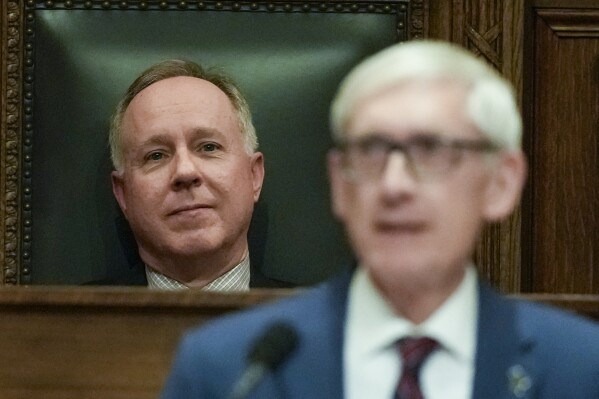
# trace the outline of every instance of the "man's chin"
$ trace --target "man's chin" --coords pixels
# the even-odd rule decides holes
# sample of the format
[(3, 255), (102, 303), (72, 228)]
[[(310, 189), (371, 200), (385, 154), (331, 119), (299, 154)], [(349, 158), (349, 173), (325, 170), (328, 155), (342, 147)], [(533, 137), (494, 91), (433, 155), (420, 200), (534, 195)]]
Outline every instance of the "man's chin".
[(215, 255), (222, 248), (220, 245), (210, 242), (195, 240), (190, 240), (186, 242), (168, 243), (160, 246), (160, 247), (144, 251), (144, 249), (140, 247), (139, 251), (142, 259), (154, 259), (162, 263), (170, 263), (174, 261), (179, 261), (196, 260), (203, 257), (209, 257)]
[(381, 274), (390, 273), (388, 274), (405, 273), (408, 275), (421, 271), (426, 268), (424, 265), (428, 264), (421, 254), (415, 254), (412, 256), (404, 252), (398, 251), (379, 251), (371, 254), (364, 259), (364, 263), (371, 272)]
[(163, 254), (166, 258), (170, 257), (175, 258), (179, 258), (183, 259), (188, 258), (192, 258), (204, 257), (216, 254), (220, 250), (221, 246), (211, 243), (202, 243), (194, 242), (187, 245), (181, 245), (173, 246), (166, 250)]

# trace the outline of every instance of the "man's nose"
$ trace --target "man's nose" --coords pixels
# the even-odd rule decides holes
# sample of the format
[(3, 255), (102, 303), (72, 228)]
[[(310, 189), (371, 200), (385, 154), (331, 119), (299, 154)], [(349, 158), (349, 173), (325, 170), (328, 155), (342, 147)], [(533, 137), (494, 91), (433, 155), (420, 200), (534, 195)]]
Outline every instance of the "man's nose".
[(388, 156), (381, 176), (380, 182), (383, 193), (387, 196), (393, 197), (399, 194), (409, 192), (414, 188), (416, 181), (410, 162), (405, 153), (398, 151), (391, 151)]
[(174, 169), (172, 177), (172, 188), (176, 191), (201, 184), (201, 174), (199, 169), (198, 160), (188, 151), (181, 151), (176, 154), (174, 161)]

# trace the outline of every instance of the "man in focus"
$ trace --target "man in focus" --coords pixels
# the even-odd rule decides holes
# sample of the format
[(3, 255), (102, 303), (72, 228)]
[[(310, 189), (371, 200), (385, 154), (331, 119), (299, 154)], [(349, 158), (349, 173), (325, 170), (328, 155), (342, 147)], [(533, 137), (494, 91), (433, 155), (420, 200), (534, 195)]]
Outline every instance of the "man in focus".
[(257, 139), (248, 105), (238, 88), (226, 76), (203, 69), (192, 61), (170, 60), (155, 65), (142, 73), (132, 84), (119, 104), (113, 118), (110, 133), (111, 156), (113, 161), (112, 184), (114, 195), (133, 232), (145, 270), (145, 279), (150, 288), (177, 289), (189, 287), (221, 291), (243, 291), (249, 289), (250, 270), (247, 234), (254, 206), (259, 197), (264, 177), (263, 153), (257, 152)]

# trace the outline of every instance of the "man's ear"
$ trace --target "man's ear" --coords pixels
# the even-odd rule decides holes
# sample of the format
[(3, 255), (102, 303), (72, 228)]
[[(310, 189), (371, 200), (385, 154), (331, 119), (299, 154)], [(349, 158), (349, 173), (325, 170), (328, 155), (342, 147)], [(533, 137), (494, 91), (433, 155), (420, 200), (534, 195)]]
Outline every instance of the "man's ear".
[(125, 216), (127, 215), (126, 211), (127, 207), (124, 192), (125, 188), (124, 187), (124, 179), (121, 172), (116, 171), (112, 171), (111, 176), (112, 186), (112, 190), (115, 197), (122, 211)]
[(254, 202), (257, 202), (260, 196), (261, 190), (262, 189), (265, 172), (264, 167), (264, 155), (260, 152), (255, 152), (251, 157), (251, 170), (252, 178), (253, 194)]
[(345, 219), (346, 209), (346, 187), (347, 183), (343, 175), (342, 164), (342, 155), (337, 149), (330, 149), (327, 155), (327, 168), (330, 186), (331, 204), (331, 208), (334, 215), (338, 220), (342, 221)]
[(486, 188), (485, 197), (484, 216), (488, 222), (497, 222), (509, 216), (519, 203), (527, 174), (527, 164), (526, 159), (522, 151), (517, 150), (515, 151), (506, 151), (499, 154), (489, 183)]

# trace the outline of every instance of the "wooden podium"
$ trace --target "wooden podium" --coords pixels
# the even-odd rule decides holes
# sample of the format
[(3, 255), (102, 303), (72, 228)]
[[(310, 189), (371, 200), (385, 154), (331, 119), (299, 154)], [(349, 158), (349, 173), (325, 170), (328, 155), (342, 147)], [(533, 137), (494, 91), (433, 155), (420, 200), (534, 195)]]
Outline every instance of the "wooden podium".
[[(210, 319), (260, 303), (275, 300), (298, 291), (290, 290), (254, 290), (248, 293), (230, 294), (205, 293), (200, 291), (173, 292), (151, 291), (144, 288), (106, 287), (99, 288), (19, 287), (0, 288), (0, 398), (84, 399), (89, 398), (118, 399), (157, 398), (168, 373), (176, 346), (183, 332)], [(536, 294), (521, 297), (562, 307), (599, 320), (599, 296), (579, 295), (549, 295)]]
[(7, 399), (17, 398), (78, 399), (92, 398), (115, 399), (157, 398), (166, 377), (176, 346), (183, 332), (212, 318), (261, 302), (272, 300), (288, 294), (288, 290), (257, 290), (241, 294), (217, 294), (198, 291), (174, 292), (151, 291), (144, 288), (113, 287), (109, 288), (0, 287), (0, 398)]

